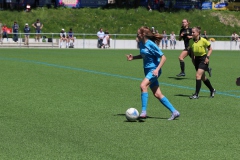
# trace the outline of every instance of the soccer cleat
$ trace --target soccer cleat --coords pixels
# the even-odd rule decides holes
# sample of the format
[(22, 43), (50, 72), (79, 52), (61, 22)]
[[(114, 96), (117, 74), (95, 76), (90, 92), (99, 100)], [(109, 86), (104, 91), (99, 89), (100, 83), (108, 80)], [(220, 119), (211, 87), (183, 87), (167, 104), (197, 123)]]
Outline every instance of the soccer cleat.
[(193, 99), (198, 99), (200, 97), (198, 95), (194, 94), (188, 98)]
[(215, 88), (213, 91), (210, 91), (210, 98), (214, 98), (216, 92)]
[(177, 75), (176, 76), (178, 77), (185, 76), (185, 74), (186, 73), (182, 72)]
[(181, 114), (177, 111), (174, 111), (171, 116), (168, 120), (173, 120), (179, 117), (180, 115)]
[(146, 112), (142, 112), (139, 117), (139, 119), (146, 119), (147, 117), (147, 116)]
[(209, 77), (213, 76), (212, 75), (211, 70), (212, 72), (212, 68), (209, 68), (208, 71)]

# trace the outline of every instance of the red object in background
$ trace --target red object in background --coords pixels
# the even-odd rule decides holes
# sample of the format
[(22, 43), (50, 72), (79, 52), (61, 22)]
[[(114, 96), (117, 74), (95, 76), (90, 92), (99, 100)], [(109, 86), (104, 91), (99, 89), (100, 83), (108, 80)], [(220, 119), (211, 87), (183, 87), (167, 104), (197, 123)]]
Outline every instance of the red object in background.
[(5, 27), (7, 28), (2, 27), (2, 30), (7, 32), (7, 34), (13, 33), (12, 32), (12, 28), (9, 28)]
[(7, 28), (7, 33), (9, 33), (7, 34), (12, 33), (12, 29), (11, 28)]

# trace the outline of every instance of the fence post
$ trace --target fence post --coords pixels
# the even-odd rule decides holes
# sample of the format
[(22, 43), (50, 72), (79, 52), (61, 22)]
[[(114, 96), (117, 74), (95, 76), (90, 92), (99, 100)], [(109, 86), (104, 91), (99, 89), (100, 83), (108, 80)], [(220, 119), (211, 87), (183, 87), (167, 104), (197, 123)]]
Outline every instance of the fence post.
[(114, 49), (116, 49), (116, 37), (117, 35), (115, 33), (114, 40)]
[(51, 33), (52, 37), (52, 49), (53, 47), (53, 33)]
[(21, 49), (21, 44), (22, 40), (23, 40), (21, 36), (21, 32), (19, 33), (17, 34), (19, 34), (18, 37), (18, 38), (20, 42), (20, 47)]
[(85, 48), (85, 32), (83, 35), (83, 48)]
[(230, 39), (230, 50), (232, 50), (232, 45), (231, 36)]

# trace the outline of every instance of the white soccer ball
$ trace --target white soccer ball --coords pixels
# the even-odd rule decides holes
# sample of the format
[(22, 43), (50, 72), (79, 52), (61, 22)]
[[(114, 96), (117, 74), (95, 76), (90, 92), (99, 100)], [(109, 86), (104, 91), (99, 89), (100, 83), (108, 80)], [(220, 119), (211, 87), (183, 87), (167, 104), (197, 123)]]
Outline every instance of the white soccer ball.
[(129, 121), (136, 121), (138, 119), (139, 115), (139, 113), (137, 109), (133, 108), (128, 108), (130, 109), (127, 109), (126, 113), (125, 116), (126, 114), (126, 119)]

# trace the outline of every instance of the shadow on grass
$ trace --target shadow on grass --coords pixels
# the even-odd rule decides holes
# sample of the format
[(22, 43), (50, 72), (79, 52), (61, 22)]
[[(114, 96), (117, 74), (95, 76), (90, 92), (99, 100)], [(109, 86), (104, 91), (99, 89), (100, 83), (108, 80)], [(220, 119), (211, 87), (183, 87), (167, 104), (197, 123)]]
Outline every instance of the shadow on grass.
[(185, 97), (189, 97), (190, 95), (179, 94), (175, 94), (174, 96)]
[[(146, 120), (147, 119), (167, 119), (169, 118), (164, 118), (158, 117), (146, 116), (148, 117), (145, 119), (138, 119), (135, 121), (130, 121), (126, 120), (123, 122), (131, 122), (129, 123), (138, 122), (145, 122)], [(115, 115), (113, 116), (124, 116), (125, 118), (125, 114), (117, 114)]]
[[(173, 95), (175, 96), (184, 97), (188, 97), (188, 99), (191, 95), (178, 94)], [(209, 98), (209, 96), (199, 96), (200, 99), (201, 97), (203, 98), (206, 97), (204, 98)]]
[(192, 78), (188, 78), (178, 77), (167, 77), (171, 79), (180, 80), (190, 79)]

